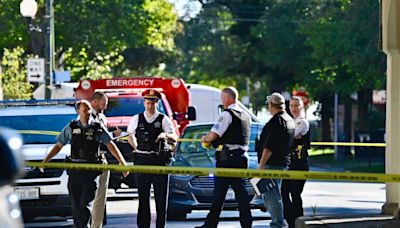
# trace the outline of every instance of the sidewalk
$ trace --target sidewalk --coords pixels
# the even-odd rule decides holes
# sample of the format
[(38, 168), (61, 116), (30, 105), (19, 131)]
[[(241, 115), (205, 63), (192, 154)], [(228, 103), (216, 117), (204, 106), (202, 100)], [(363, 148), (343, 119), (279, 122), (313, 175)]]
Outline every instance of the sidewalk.
[(400, 219), (393, 219), (393, 216), (385, 215), (380, 215), (368, 214), (366, 215), (343, 215), (321, 216), (310, 216), (301, 217), (296, 220), (296, 228), (348, 228), (346, 227), (353, 228), (400, 228)]

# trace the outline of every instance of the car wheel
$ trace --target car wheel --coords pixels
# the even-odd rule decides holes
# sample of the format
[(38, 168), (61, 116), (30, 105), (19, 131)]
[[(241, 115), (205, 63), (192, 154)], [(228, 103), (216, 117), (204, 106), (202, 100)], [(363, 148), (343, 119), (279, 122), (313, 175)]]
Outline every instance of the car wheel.
[(187, 212), (183, 211), (173, 210), (167, 210), (167, 219), (168, 221), (185, 220), (187, 215)]

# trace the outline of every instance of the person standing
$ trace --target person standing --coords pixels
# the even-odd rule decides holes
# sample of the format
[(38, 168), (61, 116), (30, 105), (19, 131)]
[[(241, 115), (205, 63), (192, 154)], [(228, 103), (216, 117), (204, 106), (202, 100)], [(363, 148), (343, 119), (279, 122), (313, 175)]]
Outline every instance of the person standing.
[[(295, 127), (294, 120), (285, 112), (285, 98), (279, 93), (274, 93), (267, 97), (266, 103), (269, 111), (273, 117), (268, 122), (264, 127), (260, 136), (259, 145), (257, 145), (257, 149), (259, 160), (259, 165), (258, 169), (269, 169), (286, 170), (290, 162), (290, 155), (289, 155), (291, 144), (292, 146)], [(274, 183), (275, 187), (262, 194), (262, 196), (265, 205), (271, 216), (270, 228), (276, 228), (284, 227), (287, 225), (284, 218), (282, 198), (280, 189), (281, 187), (281, 179), (271, 179)]]
[[(105, 211), (107, 196), (107, 192), (110, 174), (110, 170), (103, 170), (99, 178), (99, 183), (96, 192), (95, 198), (93, 202), (91, 222), (91, 228), (101, 228), (105, 219)], [(104, 129), (107, 129), (107, 119), (103, 112), (107, 109), (108, 103), (108, 98), (105, 93), (99, 92), (94, 92), (90, 98), (91, 110), (91, 118), (102, 125)], [(108, 164), (105, 155), (108, 149), (101, 147), (99, 156), (101, 160), (102, 164)], [(122, 131), (118, 128), (114, 131), (109, 133), (111, 137), (120, 135)]]
[[(247, 155), (249, 140), (251, 119), (249, 115), (237, 105), (238, 93), (236, 89), (232, 87), (227, 87), (222, 90), (221, 96), (221, 100), (225, 110), (219, 115), (216, 122), (209, 133), (201, 138), (202, 143), (207, 146), (211, 144), (216, 148), (216, 168), (241, 168), (246, 169), (248, 166), (248, 153)], [(239, 205), (240, 219), (241, 227), (248, 228), (252, 226), (252, 218), (249, 203), (249, 198), (248, 193), (245, 187), (245, 183), (243, 178), (214, 177), (214, 200), (212, 204), (211, 209), (204, 224), (197, 227), (215, 228), (218, 224), (220, 215), (228, 189), (230, 186), (234, 189), (236, 199)]]
[[(297, 96), (293, 96), (290, 101), (289, 106), (290, 111), (293, 116), (295, 123), (294, 143), (291, 148), (290, 157), (291, 155), (291, 161), (289, 166), (289, 170), (300, 170), (307, 171), (309, 170), (308, 153), (308, 149), (310, 149), (310, 131), (309, 122), (306, 120), (303, 100)], [(284, 216), (289, 225), (289, 228), (294, 228), (296, 218), (304, 215), (303, 208), (303, 204), (301, 196), (306, 180), (282, 180), (282, 196), (284, 208)]]
[[(100, 161), (98, 154), (100, 143), (104, 143), (113, 155), (122, 165), (127, 165), (119, 150), (111, 140), (110, 136), (100, 123), (94, 121), (90, 121), (90, 112), (91, 106), (89, 102), (85, 100), (81, 100), (76, 103), (76, 108), (79, 115), (79, 120), (73, 121), (66, 126), (58, 136), (56, 144), (42, 162), (44, 163), (50, 161), (67, 143), (71, 143), (71, 154), (69, 161), (73, 163), (99, 163)], [(70, 197), (75, 228), (87, 227), (91, 214), (89, 206), (95, 196), (97, 176), (101, 173), (97, 171), (75, 170), (68, 170), (68, 189)], [(128, 175), (128, 172), (123, 172), (124, 176)], [(44, 172), (44, 168), (40, 168), (41, 172)]]
[[(158, 112), (156, 108), (158, 100), (161, 99), (161, 95), (157, 90), (150, 89), (143, 92), (145, 112), (133, 116), (128, 126), (127, 131), (130, 135), (127, 140), (133, 148), (134, 160), (134, 165), (152, 165), (165, 166), (169, 164), (173, 149), (175, 145), (177, 138), (172, 122), (168, 117)], [(136, 173), (136, 181), (138, 189), (139, 201), (137, 220), (137, 224), (139, 228), (149, 228), (151, 223), (150, 202), (150, 194), (151, 184), (153, 185), (157, 216), (156, 223), (157, 228), (165, 228), (168, 190), (169, 175), (149, 174)]]

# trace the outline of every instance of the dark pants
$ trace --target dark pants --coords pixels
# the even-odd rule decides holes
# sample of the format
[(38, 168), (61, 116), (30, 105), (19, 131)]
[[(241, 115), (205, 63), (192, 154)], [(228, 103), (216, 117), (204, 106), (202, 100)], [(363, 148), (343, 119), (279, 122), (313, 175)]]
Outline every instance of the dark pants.
[[(214, 182), (214, 200), (210, 211), (208, 215), (205, 223), (205, 227), (217, 227), (219, 221), (219, 217), (223, 206), (228, 188), (231, 186), (235, 193), (236, 199), (239, 205), (240, 221), (241, 227), (246, 228), (250, 228), (252, 224), (252, 218), (249, 203), (249, 198), (248, 193), (245, 187), (244, 179), (240, 178), (235, 178), (215, 177)], [(225, 161), (217, 161), (217, 168), (247, 168), (247, 158), (242, 157), (236, 159)]]
[(72, 214), (74, 222), (75, 228), (84, 228), (88, 227), (89, 220), (91, 216), (90, 208), (90, 204), (94, 199), (97, 186), (95, 180), (99, 173), (94, 171), (68, 170), (69, 177), (68, 182), (68, 187), (71, 204)]
[(301, 196), (301, 194), (303, 191), (305, 183), (305, 180), (283, 180), (282, 182), (282, 186), (281, 191), (284, 208), (284, 216), (289, 225), (289, 228), (294, 228), (295, 226), (295, 222), (296, 218), (304, 215), (303, 210), (303, 204)]
[[(165, 228), (168, 190), (169, 175), (146, 174), (138, 173), (136, 175), (136, 181), (138, 189), (139, 201), (138, 213), (137, 218), (137, 224), (139, 228), (149, 228), (151, 223), (150, 200), (150, 196), (151, 184), (153, 185), (156, 208), (156, 212), (157, 216), (156, 221), (156, 228)], [(151, 156), (137, 156), (135, 161), (135, 165), (166, 165), (155, 157)]]

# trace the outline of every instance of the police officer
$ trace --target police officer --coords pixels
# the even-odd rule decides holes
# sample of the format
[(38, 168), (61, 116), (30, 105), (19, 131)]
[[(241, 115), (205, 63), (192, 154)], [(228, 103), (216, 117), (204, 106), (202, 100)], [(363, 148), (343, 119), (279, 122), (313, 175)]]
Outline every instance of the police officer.
[[(249, 141), (251, 118), (237, 105), (238, 93), (236, 89), (232, 87), (227, 87), (222, 90), (221, 96), (221, 100), (225, 110), (218, 116), (217, 121), (207, 135), (203, 136), (201, 140), (204, 145), (210, 144), (217, 149), (216, 154), (216, 167), (229, 168), (242, 168), (246, 169), (248, 166), (248, 153), (247, 155)], [(245, 187), (245, 183), (243, 178), (237, 178), (215, 177), (214, 182), (214, 200), (210, 211), (205, 222), (201, 227), (217, 227), (219, 220), (220, 213), (222, 209), (228, 188), (231, 186), (235, 192), (235, 196), (239, 204), (240, 220), (241, 227), (250, 228), (252, 224), (252, 218), (249, 203), (248, 193)]]
[[(161, 96), (159, 92), (151, 89), (143, 92), (145, 112), (133, 116), (128, 126), (127, 131), (132, 136), (127, 138), (129, 142), (134, 149), (134, 165), (151, 165), (166, 166), (170, 161), (172, 154), (172, 150), (177, 137), (176, 136), (173, 125), (170, 119), (157, 111), (157, 103)], [(150, 192), (151, 184), (153, 185), (157, 216), (156, 223), (156, 228), (161, 228), (165, 226), (168, 189), (169, 175), (147, 174), (142, 174), (138, 173), (136, 176), (136, 182), (138, 187), (139, 203), (137, 219), (137, 224), (139, 228), (149, 228), (151, 223), (150, 204)], [(166, 144), (168, 142), (171, 144)]]
[[(285, 170), (290, 162), (290, 158), (289, 154), (291, 145), (292, 145), (295, 126), (294, 121), (285, 111), (285, 100), (280, 93), (274, 93), (267, 97), (266, 103), (269, 111), (273, 117), (268, 122), (264, 127), (260, 136), (260, 140), (257, 146), (257, 150), (259, 159), (259, 165), (258, 169), (272, 169)], [(275, 187), (261, 194), (265, 205), (271, 216), (270, 228), (277, 228), (286, 227), (286, 223), (284, 218), (282, 198), (280, 190), (281, 188), (281, 179), (272, 179)]]
[[(289, 170), (300, 170), (307, 171), (309, 170), (308, 155), (308, 150), (310, 147), (310, 131), (309, 122), (306, 120), (303, 99), (297, 96), (293, 96), (290, 101), (289, 106), (290, 111), (294, 118), (295, 124), (294, 142), (291, 148), (291, 161), (289, 166)], [(296, 218), (304, 215), (303, 210), (303, 205), (301, 195), (303, 191), (305, 183), (305, 180), (282, 180), (282, 196), (284, 208), (284, 216), (289, 225), (289, 228), (294, 228)]]
[[(102, 227), (102, 224), (105, 219), (105, 209), (107, 196), (106, 192), (108, 187), (110, 172), (109, 170), (103, 170), (99, 178), (99, 182), (94, 201), (93, 202), (92, 214), (91, 223), (91, 228), (97, 228)], [(103, 112), (107, 109), (108, 103), (108, 97), (102, 92), (96, 92), (92, 94), (90, 99), (90, 103), (92, 107), (91, 111), (91, 118), (102, 125), (104, 129), (107, 129), (107, 119)], [(108, 164), (104, 154), (108, 151), (102, 145), (99, 155), (103, 164)], [(122, 133), (121, 129), (117, 128), (114, 132), (110, 132), (110, 136), (118, 136)]]
[[(76, 108), (79, 115), (79, 120), (73, 121), (66, 126), (64, 128), (57, 138), (57, 142), (43, 161), (43, 162), (47, 162), (59, 152), (63, 146), (70, 142), (71, 146), (71, 151), (70, 162), (75, 163), (99, 163), (100, 161), (98, 154), (100, 142), (106, 145), (109, 150), (113, 155), (122, 165), (126, 165), (126, 163), (120, 152), (111, 139), (107, 131), (102, 126), (100, 123), (93, 121), (89, 121), (91, 105), (87, 100), (81, 100), (76, 103)], [(71, 202), (72, 212), (75, 228), (87, 227), (91, 215), (89, 205), (95, 197), (96, 185), (96, 180), (100, 172), (96, 171), (74, 170), (69, 170), (68, 188)], [(124, 176), (128, 175), (128, 172), (124, 172)], [(40, 171), (44, 172), (43, 167)]]

